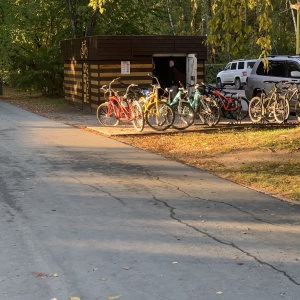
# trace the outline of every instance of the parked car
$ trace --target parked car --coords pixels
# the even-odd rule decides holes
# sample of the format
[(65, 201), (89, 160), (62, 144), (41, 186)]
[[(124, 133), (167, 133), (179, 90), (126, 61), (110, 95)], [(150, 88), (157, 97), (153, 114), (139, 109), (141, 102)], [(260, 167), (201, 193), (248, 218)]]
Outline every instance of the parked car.
[[(274, 83), (267, 83), (264, 81), (291, 81), (300, 82), (300, 55), (275, 55), (273, 56), (268, 56), (268, 69), (264, 68), (263, 60), (259, 59), (255, 64), (250, 75), (248, 76), (245, 90), (245, 94), (246, 98), (250, 101), (253, 97), (259, 95), (263, 88), (267, 94), (274, 86)], [(290, 104), (291, 112), (294, 113), (297, 99), (295, 97)]]
[(254, 65), (256, 61), (256, 59), (245, 60), (243, 59), (238, 59), (240, 60), (235, 60), (228, 63), (223, 71), (221, 71), (217, 74), (216, 79), (216, 85), (219, 89), (220, 88), (226, 85), (234, 85), (236, 89), (241, 89), (246, 83), (246, 78), (250, 75), (252, 68)]

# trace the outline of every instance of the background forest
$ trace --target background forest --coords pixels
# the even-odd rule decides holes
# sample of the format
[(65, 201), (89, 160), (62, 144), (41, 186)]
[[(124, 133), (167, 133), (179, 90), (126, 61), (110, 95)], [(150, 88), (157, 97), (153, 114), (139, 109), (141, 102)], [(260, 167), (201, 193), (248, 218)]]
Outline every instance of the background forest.
[(39, 91), (45, 94), (54, 96), (62, 94), (63, 74), (63, 66), (60, 54), (60, 41), (64, 39), (77, 38), (94, 35), (204, 35), (208, 37), (208, 52), (207, 63), (225, 63), (234, 58), (256, 58), (265, 50), (270, 54), (295, 54), (295, 27), (296, 11), (290, 8), (291, 0), (172, 0), (106, 0), (103, 5), (104, 11), (89, 6), (89, 0), (32, 0), (28, 1), (12, 0), (1, 1), (0, 8), (0, 77), (10, 84), (22, 88)]

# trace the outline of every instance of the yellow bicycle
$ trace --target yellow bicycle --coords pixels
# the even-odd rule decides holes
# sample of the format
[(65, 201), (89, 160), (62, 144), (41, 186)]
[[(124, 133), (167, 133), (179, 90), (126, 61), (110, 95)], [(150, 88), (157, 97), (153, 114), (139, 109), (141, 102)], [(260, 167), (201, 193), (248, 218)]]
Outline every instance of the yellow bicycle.
[(139, 98), (139, 102), (141, 103), (143, 110), (146, 123), (153, 129), (159, 131), (163, 131), (167, 129), (172, 126), (174, 121), (175, 115), (170, 105), (165, 101), (159, 99), (159, 91), (161, 88), (158, 78), (150, 74), (147, 74), (157, 82), (151, 85), (152, 87), (152, 92), (149, 91)]

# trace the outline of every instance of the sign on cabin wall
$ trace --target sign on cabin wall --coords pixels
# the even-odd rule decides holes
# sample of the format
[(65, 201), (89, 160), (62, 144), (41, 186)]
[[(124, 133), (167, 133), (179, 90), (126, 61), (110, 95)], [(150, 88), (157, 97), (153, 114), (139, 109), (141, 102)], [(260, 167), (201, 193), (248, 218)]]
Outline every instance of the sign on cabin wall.
[(130, 61), (121, 61), (121, 74), (130, 74)]

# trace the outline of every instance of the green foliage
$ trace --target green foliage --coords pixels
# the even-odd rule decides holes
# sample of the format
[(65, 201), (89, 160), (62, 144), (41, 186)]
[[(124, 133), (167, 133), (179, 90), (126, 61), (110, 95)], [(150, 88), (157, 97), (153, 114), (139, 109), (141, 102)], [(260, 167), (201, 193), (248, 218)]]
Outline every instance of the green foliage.
[[(106, 1), (100, 1), (102, 6), (102, 14), (98, 16), (97, 24), (95, 27), (94, 34), (125, 34), (148, 35), (154, 34), (169, 35), (173, 35), (173, 29), (176, 35), (200, 35), (202, 31), (202, 16), (205, 14), (204, 5), (197, 0), (138, 0), (108, 0)], [(97, 9), (99, 6), (99, 1), (90, 1), (90, 5)]]
[[(208, 38), (208, 42), (212, 47), (212, 54), (214, 55), (221, 50), (222, 52), (226, 51), (236, 58), (245, 48), (245, 40), (252, 41), (252, 45), (255, 44), (259, 47), (260, 51), (259, 55), (263, 57), (267, 56), (272, 49), (270, 32), (272, 27), (272, 21), (270, 17), (270, 13), (273, 7), (270, 0), (253, 0), (249, 1), (243, 0), (214, 0), (214, 3), (212, 7), (213, 16), (209, 23), (211, 30)], [(255, 14), (254, 18), (250, 21), (249, 17), (251, 18)]]
[(216, 76), (218, 72), (223, 70), (225, 66), (224, 64), (205, 64), (205, 77), (206, 83), (211, 84), (215, 84), (216, 82)]
[(3, 23), (0, 30), (1, 36), (6, 37), (0, 41), (0, 50), (1, 68), (2, 72), (7, 71), (8, 77), (7, 79), (10, 84), (28, 90), (37, 90), (49, 95), (56, 95), (61, 94), (63, 78), (62, 69), (62, 60), (60, 54), (60, 41), (64, 36), (69, 35), (69, 31), (64, 3), (58, 1), (50, 4), (48, 1), (31, 1), (28, 3), (13, 0), (9, 0), (2, 7), (4, 16)]

